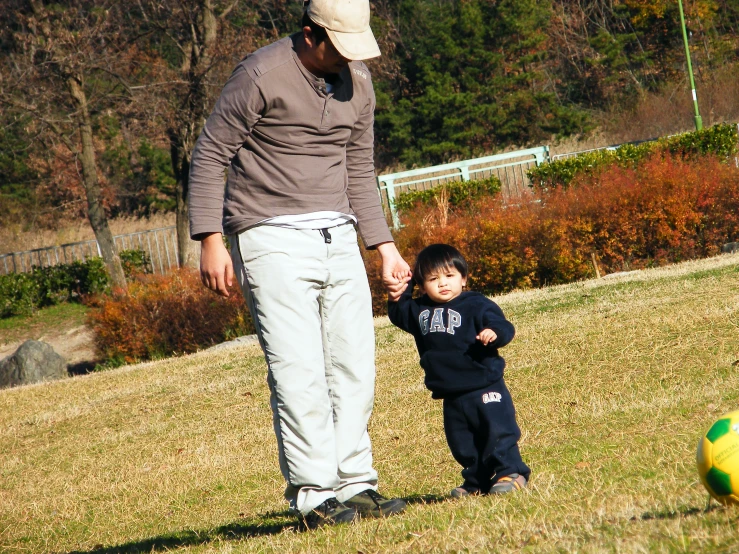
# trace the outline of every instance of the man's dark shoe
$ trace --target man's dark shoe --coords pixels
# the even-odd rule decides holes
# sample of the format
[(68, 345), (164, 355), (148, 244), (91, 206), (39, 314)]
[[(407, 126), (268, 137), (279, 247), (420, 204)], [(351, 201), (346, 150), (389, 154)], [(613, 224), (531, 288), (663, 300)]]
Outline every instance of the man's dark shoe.
[(302, 516), (302, 520), (305, 526), (309, 529), (315, 529), (324, 525), (332, 525), (344, 523), (350, 523), (355, 520), (357, 513), (356, 509), (341, 503), (334, 497), (328, 499), (314, 509), (309, 513)]
[(383, 496), (372, 489), (367, 489), (351, 498), (344, 503), (347, 507), (354, 508), (361, 517), (384, 517), (402, 512), (406, 507), (406, 503), (404, 500), (397, 498), (388, 499)]

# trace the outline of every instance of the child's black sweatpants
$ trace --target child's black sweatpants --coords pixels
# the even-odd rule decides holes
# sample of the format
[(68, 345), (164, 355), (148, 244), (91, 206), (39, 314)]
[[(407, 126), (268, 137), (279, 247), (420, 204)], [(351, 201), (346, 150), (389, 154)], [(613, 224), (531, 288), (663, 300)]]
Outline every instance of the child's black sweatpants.
[(522, 460), (517, 443), (521, 434), (515, 418), (515, 411), (509, 391), (502, 379), (482, 389), (443, 398), (444, 427), (448, 444), (455, 459), (463, 466), (462, 475), (464, 479), (463, 486), (471, 492), (487, 493), (495, 482), (502, 477), (514, 473), (522, 474), (528, 481), (530, 469)]

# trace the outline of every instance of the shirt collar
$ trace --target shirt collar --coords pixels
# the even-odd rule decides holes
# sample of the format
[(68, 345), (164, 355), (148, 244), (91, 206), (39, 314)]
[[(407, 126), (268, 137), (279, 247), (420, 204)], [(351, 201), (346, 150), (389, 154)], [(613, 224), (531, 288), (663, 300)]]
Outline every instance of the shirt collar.
[(344, 83), (344, 78), (341, 77), (349, 70), (348, 66), (341, 71), (341, 73), (328, 75), (328, 79), (315, 76), (303, 65), (298, 56), (296, 51), (295, 46), (299, 33), (291, 34), (292, 43), (291, 52), (294, 60), (298, 68), (306, 79), (316, 91), (323, 95), (327, 95), (326, 84), (327, 81), (334, 86), (332, 95), (335, 95), (337, 91)]

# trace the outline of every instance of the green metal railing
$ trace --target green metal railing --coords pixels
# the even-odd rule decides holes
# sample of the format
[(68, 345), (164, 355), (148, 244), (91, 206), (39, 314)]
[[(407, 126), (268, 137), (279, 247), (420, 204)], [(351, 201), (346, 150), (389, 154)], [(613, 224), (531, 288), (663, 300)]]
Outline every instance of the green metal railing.
[(483, 179), (494, 175), (500, 179), (504, 196), (510, 197), (519, 196), (530, 184), (526, 172), (531, 167), (549, 161), (549, 146), (539, 147), (434, 166), (377, 176), (378, 187), (383, 204), (387, 206), (390, 212), (394, 229), (400, 229), (400, 223), (395, 205), (395, 199), (398, 193), (417, 190), (425, 190), (451, 182)]

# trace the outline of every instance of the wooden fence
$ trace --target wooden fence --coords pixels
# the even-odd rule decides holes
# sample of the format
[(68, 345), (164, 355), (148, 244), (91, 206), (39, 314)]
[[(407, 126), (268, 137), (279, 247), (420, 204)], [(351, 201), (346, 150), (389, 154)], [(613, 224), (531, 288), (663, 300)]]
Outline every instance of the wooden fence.
[[(5, 274), (17, 272), (30, 272), (33, 267), (45, 267), (77, 261), (84, 261), (91, 257), (96, 257), (101, 255), (97, 240), (91, 240), (5, 254), (0, 254), (0, 274)], [(126, 250), (139, 250), (144, 251), (151, 261), (151, 267), (154, 273), (163, 274), (179, 266), (176, 230), (175, 226), (114, 236), (114, 242), (118, 252)]]

